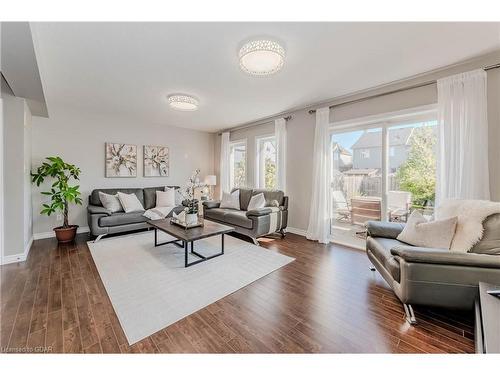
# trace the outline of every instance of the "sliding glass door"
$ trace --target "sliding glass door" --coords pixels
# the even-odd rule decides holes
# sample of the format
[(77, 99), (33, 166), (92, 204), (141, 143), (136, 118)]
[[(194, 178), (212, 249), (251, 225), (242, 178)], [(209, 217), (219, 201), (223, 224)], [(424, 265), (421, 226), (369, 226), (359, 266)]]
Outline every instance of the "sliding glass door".
[(368, 220), (381, 220), (382, 216), (382, 145), (381, 128), (370, 128), (361, 130), (333, 133), (331, 137), (332, 147), (332, 163), (333, 167), (332, 180), (332, 212), (331, 229), (333, 238), (338, 242), (350, 245), (364, 246), (364, 223)]
[(364, 248), (366, 235), (365, 224), (368, 220), (384, 220), (405, 222), (412, 210), (419, 209), (425, 215), (432, 216), (434, 205), (437, 140), (437, 120), (427, 115), (424, 122), (421, 116), (395, 120), (388, 119), (362, 126), (345, 127), (341, 130), (332, 132), (331, 137), (332, 163), (333, 169), (331, 185), (332, 207), (331, 230), (333, 241)]

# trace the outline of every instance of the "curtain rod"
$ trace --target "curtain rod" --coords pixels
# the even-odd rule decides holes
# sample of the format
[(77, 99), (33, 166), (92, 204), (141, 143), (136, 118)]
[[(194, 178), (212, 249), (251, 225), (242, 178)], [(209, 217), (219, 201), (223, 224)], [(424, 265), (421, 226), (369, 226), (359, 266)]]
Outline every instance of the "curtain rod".
[[(234, 128), (226, 129), (228, 130), (218, 132), (217, 135), (221, 135), (224, 132), (231, 132), (248, 128), (256, 126), (262, 125), (273, 122), (275, 120), (281, 117), (279, 117), (273, 116), (273, 118), (260, 121), (261, 122), (256, 122), (245, 125), (239, 126)], [(282, 117), (285, 121), (288, 121), (292, 119), (292, 115), (287, 115), (289, 116)]]
[[(427, 86), (432, 85), (437, 83), (437, 80), (427, 81), (422, 83), (416, 84), (402, 88), (389, 91), (364, 97), (358, 99), (350, 100), (329, 106), (328, 108), (331, 109), (336, 107), (360, 102), (397, 93), (400, 92), (418, 88)], [(486, 71), (498, 68), (500, 68), (500, 63), (490, 65), (483, 68)], [(309, 114), (313, 114), (316, 112), (315, 108), (308, 111)]]

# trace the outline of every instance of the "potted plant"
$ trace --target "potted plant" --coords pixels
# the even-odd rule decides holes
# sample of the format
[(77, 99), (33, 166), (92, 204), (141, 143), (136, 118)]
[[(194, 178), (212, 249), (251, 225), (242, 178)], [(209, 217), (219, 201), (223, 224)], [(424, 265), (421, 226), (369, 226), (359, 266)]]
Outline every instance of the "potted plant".
[(182, 203), (186, 206), (185, 210), (186, 216), (186, 224), (190, 225), (196, 223), (198, 219), (198, 201), (195, 197), (195, 189), (201, 187), (205, 186), (205, 184), (200, 183), (199, 180), (200, 169), (196, 169), (191, 177), (188, 179), (186, 188), (185, 188), (183, 196), (186, 200)]
[(74, 186), (70, 186), (69, 182), (71, 178), (79, 180), (80, 169), (74, 165), (64, 162), (61, 158), (57, 157), (46, 157), (47, 161), (42, 163), (37, 169), (35, 173), (31, 173), (32, 182), (39, 186), (49, 177), (55, 180), (51, 186), (50, 191), (44, 191), (40, 194), (50, 196), (51, 200), (50, 204), (44, 203), (43, 208), (40, 213), (49, 216), (58, 210), (63, 213), (63, 225), (54, 229), (58, 242), (65, 243), (73, 241), (76, 235), (78, 225), (69, 225), (68, 220), (68, 214), (69, 204), (72, 203), (81, 205), (82, 201), (80, 197), (79, 185)]

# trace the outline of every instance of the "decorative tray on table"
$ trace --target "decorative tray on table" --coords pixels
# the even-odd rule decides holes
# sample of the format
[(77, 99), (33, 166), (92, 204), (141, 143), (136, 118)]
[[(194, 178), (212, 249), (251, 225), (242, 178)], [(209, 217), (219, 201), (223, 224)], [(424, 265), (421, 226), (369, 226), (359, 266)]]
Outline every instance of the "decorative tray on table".
[(173, 218), (170, 219), (170, 223), (173, 224), (177, 225), (185, 229), (189, 229), (197, 227), (202, 227), (203, 225), (203, 221), (198, 218), (198, 219), (196, 223), (188, 224), (187, 223), (176, 218), (171, 217)]

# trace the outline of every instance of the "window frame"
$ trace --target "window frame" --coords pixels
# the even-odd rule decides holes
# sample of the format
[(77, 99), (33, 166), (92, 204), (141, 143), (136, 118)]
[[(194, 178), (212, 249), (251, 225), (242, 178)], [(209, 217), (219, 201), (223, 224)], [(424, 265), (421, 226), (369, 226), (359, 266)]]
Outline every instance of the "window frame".
[[(233, 141), (230, 141), (229, 146), (230, 153), (229, 160), (230, 158), (229, 166), (230, 186), (230, 190), (236, 187), (234, 184), (234, 148), (240, 146), (244, 146), (245, 150), (244, 164), (245, 168), (245, 186), (249, 185), (248, 184), (248, 155), (247, 138)], [(244, 187), (243, 185), (239, 187)]]
[[(265, 175), (260, 176), (263, 169), (262, 164), (263, 160), (262, 159), (261, 145), (267, 140), (274, 140), (276, 145), (277, 140), (276, 136), (273, 132), (268, 134), (262, 135), (255, 137), (255, 187), (261, 189), (265, 189)], [(277, 154), (276, 157), (276, 173), (278, 168), (277, 161)]]

